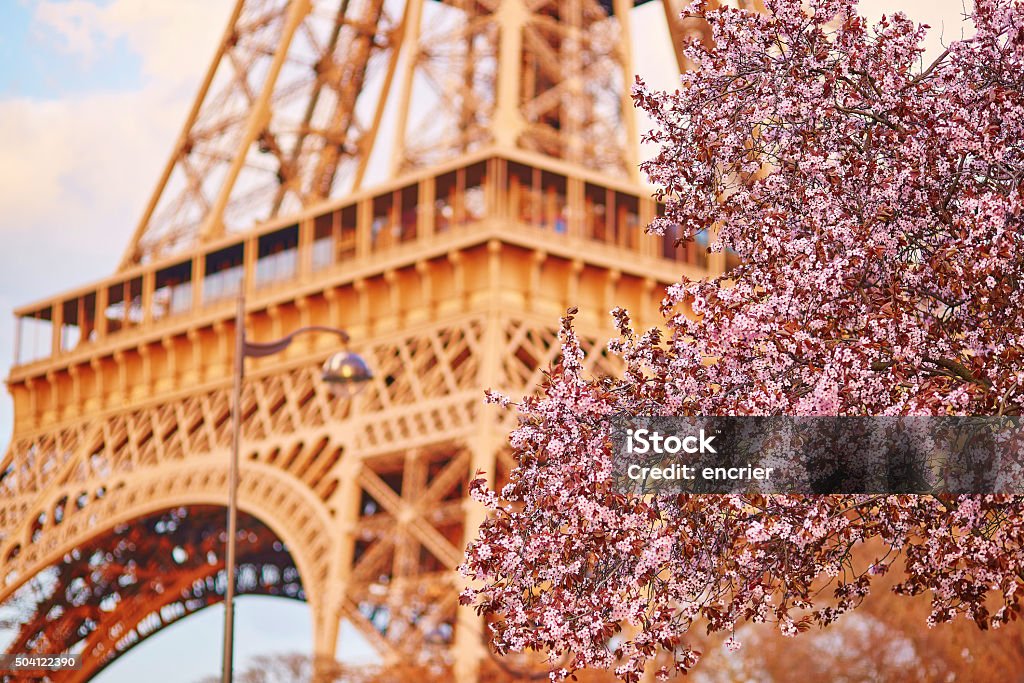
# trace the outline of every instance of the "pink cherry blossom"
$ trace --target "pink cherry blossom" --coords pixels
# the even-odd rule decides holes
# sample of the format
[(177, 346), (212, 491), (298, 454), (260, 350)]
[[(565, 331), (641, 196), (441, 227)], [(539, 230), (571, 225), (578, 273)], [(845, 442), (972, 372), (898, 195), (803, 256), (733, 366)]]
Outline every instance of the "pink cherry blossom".
[[(519, 464), (499, 496), (478, 479), (473, 492), (493, 512), (468, 550), (463, 572), (472, 581), (462, 600), (493, 616), (492, 643), (498, 652), (535, 648), (568, 655), (571, 665), (551, 675), (557, 680), (579, 667), (611, 668), (625, 681), (637, 681), (654, 655), (667, 652), (678, 672), (695, 667), (701, 655), (686, 644), (691, 627), (732, 635), (744, 621), (773, 621), (785, 636), (828, 625), (863, 601), (875, 577), (897, 567), (903, 574), (897, 593), (931, 595), (931, 623), (962, 617), (990, 629), (1019, 617), (1024, 564), (1024, 499), (1005, 495), (959, 496), (627, 496), (612, 486), (608, 417), (616, 415), (1019, 415), (1024, 407), (1024, 4), (1019, 0), (979, 0), (971, 16), (977, 35), (954, 43), (930, 65), (921, 61), (924, 29), (897, 12), (870, 27), (852, 0), (767, 0), (767, 14), (692, 6), (710, 25), (715, 45), (688, 44), (686, 53), (700, 67), (683, 75), (677, 92), (652, 92), (638, 79), (633, 99), (656, 123), (646, 138), (661, 150), (644, 168), (668, 208), (651, 230), (678, 225), (685, 240), (710, 230), (712, 251), (735, 251), (742, 264), (724, 277), (682, 281), (666, 290), (664, 331), (635, 332), (625, 310), (613, 310), (620, 336), (608, 346), (625, 361), (622, 378), (587, 378), (570, 314), (562, 324), (563, 357), (537, 395), (518, 400), (489, 397), (522, 415), (509, 441)], [(856, 563), (853, 550), (869, 540), (884, 550), (870, 562)]]

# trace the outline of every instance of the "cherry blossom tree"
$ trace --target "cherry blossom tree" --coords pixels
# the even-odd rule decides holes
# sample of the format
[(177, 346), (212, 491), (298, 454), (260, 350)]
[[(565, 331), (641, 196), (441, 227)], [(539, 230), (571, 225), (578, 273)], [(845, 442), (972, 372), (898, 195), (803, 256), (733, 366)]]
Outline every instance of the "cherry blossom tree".
[[(633, 99), (656, 123), (646, 138), (661, 150), (644, 168), (668, 209), (649, 229), (658, 233), (675, 224), (685, 240), (707, 230), (712, 250), (732, 249), (742, 264), (722, 277), (681, 281), (666, 292), (663, 330), (634, 331), (625, 310), (613, 310), (620, 336), (610, 346), (625, 362), (621, 378), (587, 378), (571, 314), (562, 323), (563, 354), (538, 394), (518, 401), (490, 396), (522, 416), (509, 441), (519, 463), (506, 487), (493, 492), (480, 477), (472, 488), (493, 513), (470, 546), (463, 571), (470, 581), (462, 601), (493, 617), (492, 641), (499, 652), (541, 648), (570, 661), (554, 679), (583, 667), (612, 668), (622, 680), (637, 681), (649, 664), (669, 658), (660, 675), (690, 670), (700, 658), (689, 629), (724, 634), (733, 650), (742, 646), (735, 631), (746, 622), (771, 622), (787, 637), (831, 622), (860, 605), (878, 575), (901, 571), (895, 593), (931, 596), (930, 624), (966, 617), (985, 630), (1018, 619), (1024, 570), (1024, 499), (1006, 495), (944, 496), (765, 496), (625, 495), (612, 485), (608, 419), (612, 415), (1019, 415), (1024, 404), (1024, 194), (1024, 4), (1019, 0), (978, 0), (971, 16), (977, 35), (951, 44), (935, 62), (923, 63), (921, 43), (926, 30), (897, 13), (870, 27), (852, 0), (767, 0), (765, 14), (695, 4), (690, 10), (708, 22), (713, 40), (686, 46), (695, 64), (674, 93), (652, 92), (638, 79)], [(884, 550), (863, 563), (853, 551), (868, 541)]]

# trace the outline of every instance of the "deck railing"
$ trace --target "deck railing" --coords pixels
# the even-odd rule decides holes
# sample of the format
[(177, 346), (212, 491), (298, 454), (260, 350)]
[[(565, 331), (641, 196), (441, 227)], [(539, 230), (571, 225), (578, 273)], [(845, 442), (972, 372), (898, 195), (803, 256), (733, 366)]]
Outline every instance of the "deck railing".
[(153, 322), (167, 320), (220, 304), (236, 295), (242, 286), (254, 290), (282, 286), (361, 258), (381, 254), (455, 230), (472, 230), (472, 226), (492, 216), (517, 228), (562, 239), (601, 244), (702, 269), (709, 267), (706, 243), (694, 242), (678, 245), (671, 231), (663, 237), (644, 236), (643, 227), (661, 208), (640, 191), (607, 185), (536, 164), (492, 157), (355, 198), (350, 203), (329, 205), (289, 226), (267, 225), (177, 260), (142, 266), (117, 279), (17, 311), (16, 365), (33, 363)]

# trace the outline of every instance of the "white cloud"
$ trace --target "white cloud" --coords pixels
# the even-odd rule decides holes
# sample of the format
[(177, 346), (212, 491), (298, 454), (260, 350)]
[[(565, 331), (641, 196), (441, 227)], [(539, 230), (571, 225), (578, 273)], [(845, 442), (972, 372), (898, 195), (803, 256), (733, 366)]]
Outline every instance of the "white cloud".
[[(110, 251), (113, 236), (130, 235), (131, 226), (113, 225), (113, 220), (124, 220), (126, 211), (142, 208), (175, 139), (187, 102), (168, 100), (159, 89), (149, 88), (137, 92), (82, 95), (69, 100), (38, 101), (23, 99), (0, 101), (0, 130), (4, 139), (0, 149), (0, 208), (4, 233), (32, 231), (40, 235), (53, 234), (57, 226), (74, 226), (74, 230), (60, 230), (61, 238), (82, 246), (91, 243)], [(102, 246), (93, 240), (102, 236)]]
[(140, 58), (142, 72), (147, 77), (174, 84), (182, 80), (195, 81), (194, 75), (201, 73), (212, 57), (216, 43), (225, 27), (231, 3), (226, 0), (118, 0), (101, 5), (89, 0), (43, 0), (36, 5), (34, 16), (35, 28), (40, 35), (53, 37), (64, 50), (91, 60), (100, 51), (122, 38)]
[[(88, 64), (121, 38), (138, 58), (143, 83), (134, 90), (112, 92), (108, 89), (42, 98), (17, 96), (0, 97), (0, 284), (0, 374), (12, 359), (13, 325), (10, 309), (110, 274), (119, 259), (166, 162), (225, 25), (234, 0), (116, 0), (102, 6), (94, 2), (44, 0), (34, 5), (33, 30), (56, 48)], [(5, 394), (0, 400), (0, 443), (5, 443), (11, 427), (10, 399)]]
[(143, 66), (144, 84), (136, 90), (117, 92), (89, 92), (48, 99), (13, 97), (0, 100), (0, 231), (6, 238), (18, 233), (31, 233), (56, 243), (55, 248), (102, 252), (105, 267), (114, 262), (124, 247), (170, 153), (205, 68), (212, 57), (231, 3), (227, 0), (118, 0), (103, 6), (84, 0), (61, 2), (46, 0), (35, 6), (35, 30), (46, 30), (83, 59), (92, 59), (110, 42), (124, 36)]
[(51, 0), (43, 0), (35, 6), (34, 21), (34, 28), (41, 39), (50, 38), (53, 43), (67, 52), (81, 56), (89, 63), (94, 59), (101, 43), (105, 42), (102, 32), (97, 31), (98, 18), (102, 10), (99, 6), (86, 0), (70, 0), (66, 2), (55, 2)]

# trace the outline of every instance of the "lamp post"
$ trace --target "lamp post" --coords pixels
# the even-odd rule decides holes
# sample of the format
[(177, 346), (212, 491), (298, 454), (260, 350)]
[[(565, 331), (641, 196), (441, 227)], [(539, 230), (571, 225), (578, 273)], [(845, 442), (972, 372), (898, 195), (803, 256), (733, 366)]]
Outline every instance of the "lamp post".
[[(239, 458), (241, 434), (241, 397), (246, 357), (266, 357), (287, 349), (297, 336), (307, 333), (319, 332), (334, 334), (346, 345), (350, 337), (344, 330), (325, 326), (309, 326), (301, 328), (276, 341), (261, 343), (247, 341), (245, 333), (245, 300), (243, 291), (238, 295), (235, 322), (235, 350), (231, 404), (232, 430), (232, 444), (230, 460), (225, 569), (226, 581), (222, 678), (222, 683), (233, 683), (233, 646), (237, 521), (237, 499), (239, 475)], [(372, 378), (372, 374), (364, 359), (357, 354), (344, 350), (329, 357), (323, 366), (321, 378), (331, 386), (332, 394), (346, 399), (355, 396)]]

